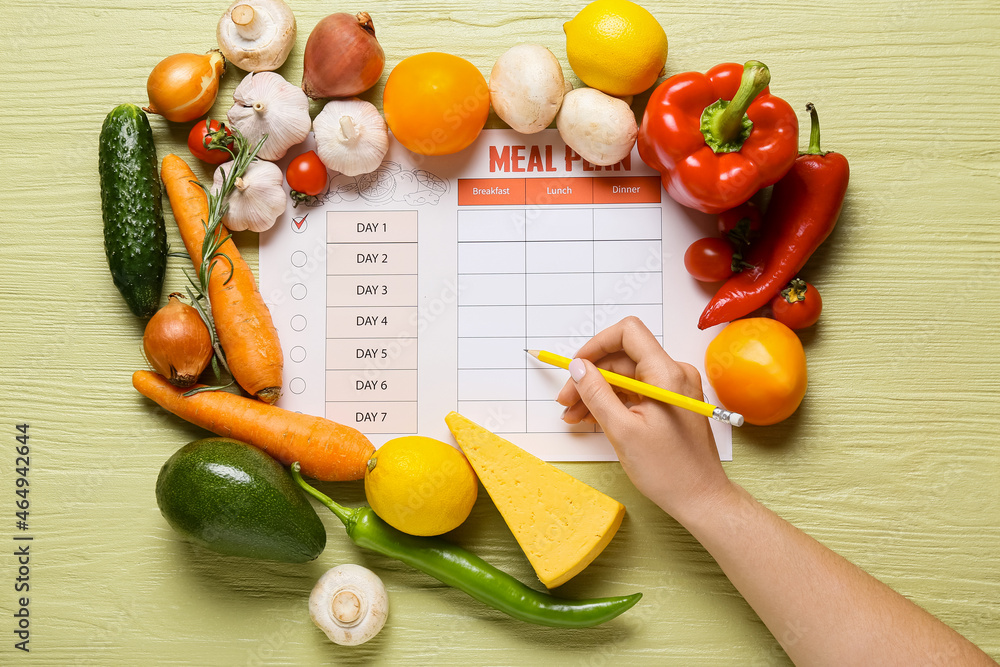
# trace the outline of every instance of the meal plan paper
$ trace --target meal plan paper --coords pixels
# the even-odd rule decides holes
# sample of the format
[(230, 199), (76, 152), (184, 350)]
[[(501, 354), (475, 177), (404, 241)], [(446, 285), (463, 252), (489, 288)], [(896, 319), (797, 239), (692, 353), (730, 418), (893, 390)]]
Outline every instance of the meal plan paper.
[[(527, 356), (524, 349), (545, 349), (570, 358), (595, 333), (632, 314), (642, 320), (673, 358), (694, 364), (704, 373), (704, 351), (717, 331), (698, 331), (697, 321), (715, 286), (702, 286), (683, 269), (683, 252), (696, 239), (715, 234), (715, 219), (681, 207), (662, 192), (658, 174), (642, 163), (636, 150), (618, 165), (596, 168), (567, 147), (554, 129), (528, 136), (507, 130), (484, 130), (474, 145), (452, 156), (430, 157), (413, 154), (393, 139), (381, 168), (367, 175), (333, 177), (317, 201), (288, 208), (272, 229), (260, 235), (260, 288), (278, 329), (285, 356), (283, 408), (326, 417), (360, 429), (377, 446), (396, 436), (420, 434), (452, 442), (443, 417), (453, 409), (548, 461), (615, 461), (615, 452), (598, 426), (565, 424), (555, 398), (569, 373)], [(731, 460), (731, 426), (712, 422), (721, 458)], [(314, 146), (312, 137), (291, 150), (280, 166)], [(717, 403), (706, 381), (706, 401)]]

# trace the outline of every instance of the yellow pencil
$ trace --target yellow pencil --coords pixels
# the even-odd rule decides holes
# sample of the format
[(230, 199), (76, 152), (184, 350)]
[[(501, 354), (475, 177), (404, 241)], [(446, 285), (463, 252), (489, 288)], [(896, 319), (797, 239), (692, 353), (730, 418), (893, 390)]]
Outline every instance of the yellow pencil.
[[(732, 412), (705, 402), (624, 376), (604, 369), (598, 369), (610, 384), (625, 390), (694, 412), (718, 421), (739, 427), (743, 425), (745, 419), (738, 413)], [(541, 361), (564, 369), (568, 369), (571, 359), (543, 350), (526, 350), (525, 351)]]

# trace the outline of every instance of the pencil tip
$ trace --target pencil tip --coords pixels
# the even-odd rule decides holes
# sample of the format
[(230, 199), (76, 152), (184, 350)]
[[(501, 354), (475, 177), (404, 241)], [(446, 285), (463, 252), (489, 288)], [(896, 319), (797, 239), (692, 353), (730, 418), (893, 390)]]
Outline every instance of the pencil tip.
[(539, 350), (535, 350), (527, 349), (525, 347), (524, 351), (530, 355), (536, 358), (540, 357), (539, 356)]

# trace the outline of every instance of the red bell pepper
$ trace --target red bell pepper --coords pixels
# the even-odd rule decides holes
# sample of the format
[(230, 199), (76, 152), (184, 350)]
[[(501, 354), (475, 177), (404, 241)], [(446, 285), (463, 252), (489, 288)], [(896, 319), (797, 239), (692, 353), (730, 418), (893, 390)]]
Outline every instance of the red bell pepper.
[(819, 122), (815, 107), (811, 103), (807, 107), (811, 116), (810, 149), (798, 157), (789, 173), (775, 185), (762, 226), (762, 237), (750, 249), (744, 260), (752, 266), (735, 275), (723, 284), (704, 310), (698, 325), (700, 330), (742, 317), (765, 305), (793, 279), (814, 252), (833, 230), (841, 210), (849, 179), (849, 163), (841, 153), (821, 152)]
[(773, 184), (788, 172), (798, 153), (798, 124), (794, 111), (785, 101), (769, 93), (770, 70), (762, 63), (750, 60), (745, 66), (733, 63), (718, 65), (704, 74), (693, 72), (674, 75), (657, 87), (648, 101), (638, 136), (639, 155), (646, 164), (661, 172), (663, 186), (674, 200), (685, 206), (709, 213), (719, 213), (744, 203), (760, 189)]

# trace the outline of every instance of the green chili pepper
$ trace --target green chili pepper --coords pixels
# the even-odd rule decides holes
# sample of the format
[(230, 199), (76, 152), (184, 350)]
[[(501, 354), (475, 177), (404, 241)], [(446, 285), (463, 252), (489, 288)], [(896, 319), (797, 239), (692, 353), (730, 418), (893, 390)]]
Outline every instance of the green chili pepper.
[(351, 509), (340, 505), (305, 482), (301, 476), (298, 462), (291, 465), (292, 476), (303, 489), (326, 506), (344, 523), (348, 536), (358, 546), (401, 561), (431, 576), (445, 584), (458, 589), (485, 604), (520, 620), (545, 626), (579, 628), (595, 626), (617, 617), (637, 603), (643, 594), (585, 600), (565, 600), (534, 590), (470, 552), (439, 538), (418, 537), (403, 533), (385, 523), (367, 506)]

